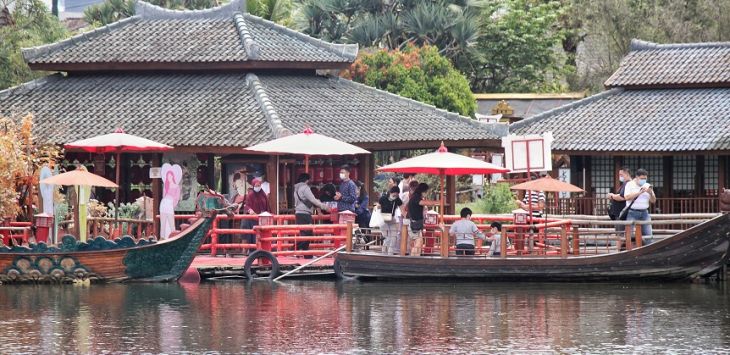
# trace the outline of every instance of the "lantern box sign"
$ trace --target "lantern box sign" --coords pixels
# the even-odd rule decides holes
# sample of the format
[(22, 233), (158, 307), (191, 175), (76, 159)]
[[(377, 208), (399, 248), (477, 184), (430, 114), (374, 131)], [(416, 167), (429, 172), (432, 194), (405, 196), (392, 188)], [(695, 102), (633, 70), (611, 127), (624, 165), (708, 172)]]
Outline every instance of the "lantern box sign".
[(424, 221), (425, 226), (426, 225), (436, 225), (438, 224), (438, 220), (439, 214), (433, 210), (429, 210), (426, 214)]
[(149, 178), (152, 179), (157, 178), (161, 178), (161, 167), (151, 167), (149, 170)]
[(513, 211), (514, 220), (514, 224), (519, 224), (521, 225), (528, 224), (528, 220), (529, 212), (522, 209), (518, 209)]
[(354, 213), (348, 210), (339, 213), (339, 224), (341, 224), (354, 223), (356, 219), (357, 215)]
[(274, 217), (271, 213), (267, 212), (264, 212), (258, 215), (258, 225), (263, 226), (269, 226), (274, 224)]
[(47, 228), (53, 227), (54, 223), (54, 217), (55, 216), (44, 213), (34, 215), (35, 219), (35, 223), (36, 227), (40, 227)]

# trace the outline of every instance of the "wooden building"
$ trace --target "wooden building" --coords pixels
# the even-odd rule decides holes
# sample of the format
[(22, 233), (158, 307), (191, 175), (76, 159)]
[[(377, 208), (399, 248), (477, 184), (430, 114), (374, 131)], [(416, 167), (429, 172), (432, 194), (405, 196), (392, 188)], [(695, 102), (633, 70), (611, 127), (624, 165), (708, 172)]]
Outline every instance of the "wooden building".
[(503, 123), (513, 123), (521, 120), (584, 98), (586, 94), (582, 92), (573, 92), (569, 93), (474, 93), (477, 103), (477, 114), (485, 116), (493, 116), (501, 114), (502, 116), (499, 121)]
[[(111, 157), (68, 151), (64, 165), (84, 164), (97, 173), (112, 178), (115, 164), (123, 163), (122, 200), (131, 201), (142, 195), (160, 197), (160, 180), (149, 178), (149, 169), (165, 162), (180, 163), (184, 169), (182, 201), (178, 207), (179, 211), (191, 211), (199, 184), (214, 186), (214, 164), (221, 164), (223, 192), (231, 192), (234, 175), (261, 176), (270, 183), (270, 200), (284, 208), (291, 197), (289, 187), (297, 173), (304, 169), (299, 157), (275, 157), (245, 152), (246, 147), (310, 127), (316, 132), (358, 145), (371, 151), (405, 149), (436, 149), (442, 140), (449, 148), (474, 147), (499, 150), (499, 136), (506, 134), (506, 126), (479, 123), (469, 118), (337, 77), (337, 71), (349, 67), (358, 54), (358, 45), (330, 44), (246, 13), (243, 0), (235, 1), (214, 9), (191, 11), (171, 11), (142, 2), (136, 3), (136, 15), (60, 42), (23, 50), (24, 58), (32, 69), (59, 73), (0, 92), (0, 114), (31, 112), (35, 114), (37, 136), (46, 142), (59, 144), (111, 132), (119, 126), (127, 132), (174, 146), (175, 150), (164, 154), (124, 154), (120, 163)], [(371, 156), (325, 159), (312, 158), (316, 184), (335, 181), (335, 171), (343, 162), (356, 166), (356, 177), (370, 185), (374, 165)], [(103, 191), (98, 193), (102, 200), (110, 200), (112, 193)]]
[(591, 214), (605, 214), (606, 194), (617, 185), (618, 170), (622, 165), (631, 169), (644, 168), (649, 172), (649, 182), (654, 185), (658, 200), (651, 212), (665, 213), (718, 212), (717, 191), (730, 185), (730, 43), (655, 44), (633, 39), (630, 53), (624, 58), (619, 68), (605, 83), (607, 91), (537, 115), (510, 125), (510, 133), (521, 134), (539, 133), (550, 131), (554, 134), (553, 152), (564, 168), (569, 168), (571, 182), (582, 187), (587, 191), (584, 197), (565, 201), (552, 212)]

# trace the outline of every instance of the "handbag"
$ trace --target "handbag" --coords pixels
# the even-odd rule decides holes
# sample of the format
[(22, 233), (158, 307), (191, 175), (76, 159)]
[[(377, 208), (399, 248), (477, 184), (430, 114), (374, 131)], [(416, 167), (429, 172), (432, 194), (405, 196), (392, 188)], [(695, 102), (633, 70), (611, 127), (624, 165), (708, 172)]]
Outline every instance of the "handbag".
[(386, 222), (391, 222), (393, 221), (393, 217), (395, 210), (395, 203), (393, 203), (393, 208), (391, 212), (392, 213), (386, 213), (380, 212), (382, 216), (383, 221)]
[(410, 227), (413, 232), (417, 232), (423, 229), (424, 227), (424, 220), (410, 220)]

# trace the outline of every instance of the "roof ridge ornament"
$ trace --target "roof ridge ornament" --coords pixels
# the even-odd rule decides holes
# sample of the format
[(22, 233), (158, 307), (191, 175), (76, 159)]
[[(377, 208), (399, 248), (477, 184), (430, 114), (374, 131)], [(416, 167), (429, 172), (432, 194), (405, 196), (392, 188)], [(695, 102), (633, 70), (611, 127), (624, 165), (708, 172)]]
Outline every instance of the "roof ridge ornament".
[(267, 119), (270, 128), (273, 134), (274, 138), (281, 138), (293, 134), (288, 129), (284, 127), (282, 122), (262, 84), (258, 76), (252, 73), (248, 73), (246, 76), (246, 83), (249, 89), (252, 90), (257, 102), (262, 109), (264, 114)]
[(684, 43), (668, 43), (664, 44), (646, 41), (639, 39), (633, 38), (635, 39), (631, 39), (630, 46), (630, 51), (652, 50), (671, 49), (684, 49), (697, 48), (730, 47), (730, 42), (706, 42)]
[(445, 145), (443, 141), (441, 141), (440, 146), (437, 151), (437, 152), (441, 153), (445, 153), (449, 151), (448, 150)]
[(252, 60), (258, 60), (260, 57), (260, 50), (258, 44), (254, 40), (248, 27), (245, 21), (245, 18), (241, 12), (236, 12), (234, 15), (233, 20), (239, 35), (241, 37), (241, 41), (248, 58)]

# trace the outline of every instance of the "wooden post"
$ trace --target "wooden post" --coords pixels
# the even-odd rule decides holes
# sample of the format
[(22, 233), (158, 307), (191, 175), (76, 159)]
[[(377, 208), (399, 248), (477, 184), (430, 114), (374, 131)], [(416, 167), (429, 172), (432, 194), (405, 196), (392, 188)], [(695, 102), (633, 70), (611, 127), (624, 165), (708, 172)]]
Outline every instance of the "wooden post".
[[(161, 187), (161, 178), (156, 178), (152, 179), (153, 209), (152, 217), (153, 216), (154, 233), (155, 237), (160, 235), (160, 223), (159, 219), (155, 217), (159, 212), (159, 210), (162, 192)], [(161, 167), (162, 155), (163, 154), (157, 153), (153, 155), (152, 167)]]
[(632, 250), (632, 245), (631, 238), (632, 230), (631, 226), (633, 225), (626, 225), (625, 228), (625, 237), (626, 249), (627, 251)]
[(636, 224), (635, 227), (635, 241), (636, 247), (641, 247), (643, 243), (642, 242), (642, 225), (638, 224)]
[(347, 221), (346, 240), (346, 252), (350, 253), (352, 252), (353, 242), (353, 225), (351, 221)]
[[(212, 222), (211, 230), (210, 232), (211, 240), (210, 244), (211, 244), (210, 250), (211, 252), (211, 256), (216, 256), (217, 252), (218, 235), (216, 231), (217, 231), (218, 227), (218, 218), (214, 218)], [(259, 235), (258, 237), (257, 235), (257, 241), (258, 239)]]
[(573, 226), (572, 230), (573, 234), (573, 238), (572, 245), (573, 243), (572, 249), (573, 255), (577, 256), (580, 255), (580, 251), (579, 232), (579, 227), (577, 226)]
[(502, 230), (504, 231), (500, 234), (501, 239), (500, 246), (500, 258), (505, 259), (507, 255), (507, 243), (508, 239), (506, 230)]
[(270, 155), (266, 167), (266, 181), (269, 183), (270, 191), (268, 195), (268, 200), (271, 211), (272, 214), (276, 214), (278, 210), (278, 205), (277, 203), (279, 200), (278, 196), (279, 192), (279, 176), (277, 173), (277, 165), (278, 157), (274, 155)]
[(445, 226), (444, 227), (443, 229), (439, 228), (441, 232), (440, 246), (441, 250), (441, 257), (446, 258), (448, 258), (449, 254), (449, 235), (448, 231), (449, 227)]
[(362, 156), (360, 167), (361, 176), (360, 179), (364, 184), (364, 186), (368, 194), (371, 207), (375, 202), (377, 202), (380, 196), (379, 193), (373, 190), (373, 174), (375, 170), (373, 157), (369, 154), (367, 154)]
[(561, 227), (561, 258), (567, 258), (567, 251), (568, 245), (567, 234), (567, 230), (565, 225), (564, 225), (562, 226)]
[(447, 176), (446, 186), (447, 188), (446, 192), (447, 196), (447, 201), (448, 205), (446, 208), (445, 214), (453, 215), (457, 214), (456, 207), (456, 176)]
[(722, 192), (724, 188), (727, 188), (726, 183), (726, 164), (727, 156), (718, 155), (718, 194)]
[(409, 242), (408, 237), (409, 239), (407, 228), (409, 228), (410, 227), (406, 225), (402, 225), (401, 231), (400, 256), (405, 256), (408, 248), (409, 246)]

